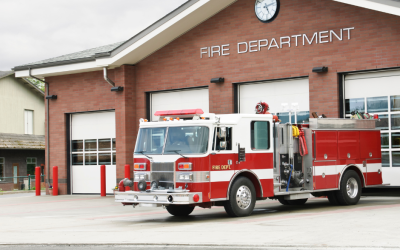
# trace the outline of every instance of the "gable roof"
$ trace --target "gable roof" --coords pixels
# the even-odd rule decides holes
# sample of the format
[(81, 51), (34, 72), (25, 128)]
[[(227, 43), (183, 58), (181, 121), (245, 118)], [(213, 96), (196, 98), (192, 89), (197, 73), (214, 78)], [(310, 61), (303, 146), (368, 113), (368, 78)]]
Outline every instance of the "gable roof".
[[(29, 89), (34, 91), (35, 92), (36, 92), (42, 96), (44, 96), (44, 92), (34, 84), (32, 82), (25, 78), (21, 79), (16, 79), (14, 76), (14, 80), (15, 79), (28, 87)], [(13, 71), (0, 71), (0, 79), (13, 75), (14, 75), (15, 72)]]
[(14, 71), (0, 71), (0, 79), (8, 76), (14, 74)]
[[(114, 68), (124, 64), (136, 64), (148, 56), (171, 42), (188, 31), (195, 27), (224, 9), (238, 0), (189, 0), (182, 5), (127, 41), (112, 44), (82, 51), (32, 63), (14, 67), (17, 77), (28, 77), (28, 69), (32, 68), (32, 75), (39, 77), (43, 77), (55, 75), (61, 75), (92, 71), (100, 70), (104, 67)], [(332, 0), (334, 1), (383, 12), (400, 16), (400, 0)]]

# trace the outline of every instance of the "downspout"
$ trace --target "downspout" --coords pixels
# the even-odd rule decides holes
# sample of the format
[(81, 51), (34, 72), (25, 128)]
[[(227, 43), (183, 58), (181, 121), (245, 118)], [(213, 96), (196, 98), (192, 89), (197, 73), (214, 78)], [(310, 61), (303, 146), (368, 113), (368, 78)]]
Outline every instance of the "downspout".
[[(47, 154), (46, 158), (47, 164), (46, 169), (47, 167), (47, 177), (46, 179), (47, 183), (47, 187), (51, 186), (50, 185), (50, 179), (49, 181), (50, 173), (50, 159), (49, 154), (50, 156), (49, 143), (49, 139), (50, 135), (49, 130), (49, 99), (46, 98), (47, 103), (46, 108), (46, 117), (47, 121), (46, 128), (47, 133), (46, 142), (46, 150)], [(45, 83), (45, 87), (46, 95), (47, 97), (49, 94), (49, 83), (32, 75), (31, 74), (31, 68), (29, 68), (29, 77), (30, 77), (37, 80), (42, 82)]]
[(105, 66), (103, 69), (104, 75), (104, 79), (113, 87), (115, 87), (115, 83), (110, 79), (108, 77), (107, 69)]

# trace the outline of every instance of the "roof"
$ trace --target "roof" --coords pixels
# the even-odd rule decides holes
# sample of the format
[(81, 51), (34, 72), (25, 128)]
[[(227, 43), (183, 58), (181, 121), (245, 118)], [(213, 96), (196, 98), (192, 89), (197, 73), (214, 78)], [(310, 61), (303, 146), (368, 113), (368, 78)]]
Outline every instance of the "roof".
[[(147, 28), (126, 41), (86, 50), (79, 52), (48, 59), (28, 64), (17, 66), (12, 69), (16, 71), (16, 77), (28, 77), (28, 69), (32, 68), (32, 74), (38, 77), (43, 77), (55, 75), (62, 75), (100, 70), (105, 67), (111, 68), (120, 66), (124, 64), (136, 64), (148, 56), (171, 42), (193, 28), (237, 1), (238, 0), (189, 0)], [(334, 1), (395, 15), (400, 16), (400, 0), (332, 0)]]
[[(26, 85), (27, 85), (27, 87), (43, 96), (44, 96), (44, 92), (34, 84), (32, 82), (25, 78), (23, 78), (23, 81), (22, 81), (18, 79), (20, 82)], [(13, 75), (15, 79), (14, 73), (15, 75), (15, 72), (13, 71), (0, 71), (0, 79), (5, 78), (5, 77)]]
[(65, 64), (80, 62), (90, 61), (95, 60), (95, 58), (107, 55), (126, 41), (122, 41), (124, 42), (120, 42), (107, 45), (94, 48), (81, 51), (47, 59), (31, 63), (18, 66), (17, 65), (14, 69), (28, 68), (32, 68), (44, 66), (49, 66)]
[(34, 135), (16, 134), (0, 133), (0, 149), (27, 149), (44, 150), (45, 148), (45, 136), (43, 135)]
[(8, 76), (14, 74), (14, 71), (0, 71), (0, 79)]

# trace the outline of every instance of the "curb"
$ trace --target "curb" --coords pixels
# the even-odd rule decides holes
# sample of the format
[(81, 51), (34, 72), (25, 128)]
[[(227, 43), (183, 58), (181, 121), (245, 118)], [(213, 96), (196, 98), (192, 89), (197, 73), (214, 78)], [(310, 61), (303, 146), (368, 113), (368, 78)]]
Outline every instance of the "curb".
[(35, 193), (35, 190), (28, 190), (24, 191), (6, 191), (0, 192), (0, 195), (17, 194), (26, 193)]

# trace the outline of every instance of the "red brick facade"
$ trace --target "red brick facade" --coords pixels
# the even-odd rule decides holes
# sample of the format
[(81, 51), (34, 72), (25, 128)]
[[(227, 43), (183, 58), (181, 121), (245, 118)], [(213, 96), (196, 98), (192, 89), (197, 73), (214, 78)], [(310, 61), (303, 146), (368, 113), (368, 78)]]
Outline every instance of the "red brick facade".
[[(310, 87), (310, 112), (323, 113), (330, 117), (339, 117), (339, 84), (338, 73), (342, 72), (400, 67), (400, 34), (398, 26), (400, 17), (348, 5), (332, 1), (304, 0), (281, 0), (281, 8), (278, 17), (271, 23), (260, 23), (254, 13), (254, 0), (240, 0), (180, 37), (134, 66), (123, 66), (109, 71), (110, 78), (114, 80), (118, 86), (124, 86), (124, 91), (118, 93), (110, 92), (110, 86), (104, 81), (102, 72), (98, 71), (79, 74), (50, 77), (46, 78), (50, 83), (50, 94), (57, 94), (59, 99), (50, 102), (50, 142), (51, 152), (50, 165), (59, 165), (60, 179), (66, 179), (66, 113), (113, 109), (116, 111), (117, 157), (117, 178), (123, 178), (123, 165), (132, 163), (132, 153), (134, 148), (138, 119), (146, 116), (146, 92), (201, 86), (209, 86), (210, 112), (217, 113), (232, 113), (234, 109), (233, 83), (262, 80), (308, 76)], [(296, 46), (293, 39), (290, 48), (286, 45), (281, 48), (262, 48), (260, 52), (237, 54), (237, 43), (263, 39), (270, 39), (301, 34), (306, 34), (309, 38), (316, 32), (333, 30), (338, 33), (340, 29), (353, 27), (350, 41), (344, 31), (342, 42), (335, 39), (329, 43)], [(230, 56), (218, 56), (211, 58), (200, 58), (200, 48), (224, 44), (230, 44)], [(318, 66), (329, 66), (329, 72), (321, 74), (311, 73), (312, 68)], [(210, 79), (216, 77), (225, 77), (225, 84), (211, 84)], [(66, 194), (66, 183), (60, 183), (61, 194)]]

